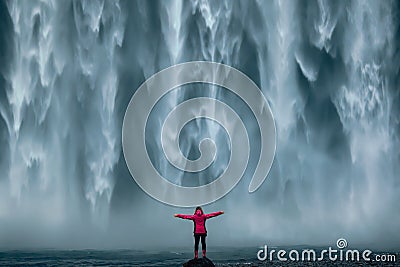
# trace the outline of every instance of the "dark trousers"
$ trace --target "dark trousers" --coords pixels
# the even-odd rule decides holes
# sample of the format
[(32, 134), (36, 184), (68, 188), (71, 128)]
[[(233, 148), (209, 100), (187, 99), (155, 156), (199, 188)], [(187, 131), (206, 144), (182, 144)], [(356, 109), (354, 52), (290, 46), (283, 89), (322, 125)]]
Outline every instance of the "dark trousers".
[(206, 234), (194, 234), (195, 246), (195, 250), (197, 251), (199, 247), (199, 242), (201, 238), (202, 247), (202, 250), (206, 250)]

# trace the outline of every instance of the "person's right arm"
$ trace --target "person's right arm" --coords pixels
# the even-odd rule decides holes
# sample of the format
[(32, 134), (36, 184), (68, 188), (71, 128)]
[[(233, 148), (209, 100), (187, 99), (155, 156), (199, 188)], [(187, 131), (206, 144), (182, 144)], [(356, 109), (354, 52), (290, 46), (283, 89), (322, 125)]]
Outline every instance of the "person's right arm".
[(205, 214), (205, 215), (207, 219), (210, 218), (218, 216), (225, 213), (223, 212), (225, 211), (217, 211), (219, 212), (208, 213), (210, 214)]
[(175, 214), (174, 217), (176, 217), (184, 219), (193, 220), (193, 215), (178, 214)]

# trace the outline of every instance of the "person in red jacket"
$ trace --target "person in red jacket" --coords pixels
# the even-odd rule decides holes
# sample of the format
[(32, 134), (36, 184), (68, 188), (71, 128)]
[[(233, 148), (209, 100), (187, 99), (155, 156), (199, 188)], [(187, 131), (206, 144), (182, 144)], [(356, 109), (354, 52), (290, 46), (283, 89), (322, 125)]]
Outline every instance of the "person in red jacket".
[(198, 252), (199, 242), (201, 238), (202, 248), (202, 256), (206, 258), (206, 243), (205, 239), (207, 235), (207, 231), (205, 225), (205, 221), (210, 218), (217, 216), (218, 216), (224, 213), (223, 211), (213, 212), (214, 213), (204, 214), (204, 213), (201, 207), (196, 207), (194, 214), (194, 215), (175, 214), (174, 216), (180, 218), (184, 219), (193, 220), (194, 224), (194, 236), (195, 246), (194, 250), (195, 258), (196, 260), (198, 257)]

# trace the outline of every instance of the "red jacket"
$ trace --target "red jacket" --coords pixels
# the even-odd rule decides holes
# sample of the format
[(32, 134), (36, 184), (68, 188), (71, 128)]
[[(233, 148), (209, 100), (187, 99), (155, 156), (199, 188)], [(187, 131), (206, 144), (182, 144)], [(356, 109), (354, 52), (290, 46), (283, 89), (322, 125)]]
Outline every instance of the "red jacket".
[(207, 233), (205, 225), (205, 221), (210, 218), (223, 214), (223, 212), (219, 211), (217, 212), (215, 212), (207, 214), (203, 214), (199, 215), (197, 214), (191, 215), (177, 214), (177, 217), (184, 219), (193, 220), (194, 222), (194, 234), (205, 234)]

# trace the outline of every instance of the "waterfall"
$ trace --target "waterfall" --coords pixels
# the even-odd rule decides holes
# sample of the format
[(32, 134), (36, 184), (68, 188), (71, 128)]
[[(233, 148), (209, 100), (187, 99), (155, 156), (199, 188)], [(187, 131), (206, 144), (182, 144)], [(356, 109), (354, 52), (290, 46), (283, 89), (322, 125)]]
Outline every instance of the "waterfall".
[[(174, 64), (197, 60), (220, 62), (236, 68), (248, 75), (262, 90), (274, 114), (277, 130), (277, 151), (270, 174), (259, 190), (251, 194), (246, 191), (256, 163), (259, 133), (255, 129), (253, 119), (241, 101), (217, 86), (196, 85), (178, 88), (162, 99), (152, 112), (146, 134), (151, 159), (155, 166), (172, 181), (179, 184), (200, 184), (211, 181), (226, 165), (229, 149), (224, 130), (218, 125), (202, 120), (189, 124), (181, 134), (181, 149), (186, 156), (196, 158), (198, 141), (205, 136), (217, 141), (219, 156), (211, 169), (199, 176), (176, 172), (160, 154), (160, 129), (167, 114), (178, 104), (191, 97), (208, 96), (229, 103), (242, 113), (253, 132), (249, 167), (242, 180), (232, 192), (208, 207), (225, 209), (224, 226), (215, 224), (216, 229), (229, 231), (214, 241), (225, 246), (227, 242), (239, 241), (243, 244), (269, 241), (275, 244), (326, 244), (344, 236), (353, 245), (374, 245), (386, 248), (398, 246), (400, 216), (398, 203), (400, 190), (399, 89), (399, 3), (395, 1), (355, 1), (341, 2), (322, 0), (316, 2), (288, 1), (181, 1), (4, 1), (5, 15), (0, 20), (0, 34), (8, 41), (0, 46), (0, 58), (8, 59), (1, 69), (0, 90), (0, 171), (0, 234), (13, 228), (13, 222), (25, 228), (25, 221), (32, 220), (37, 224), (63, 229), (79, 224), (100, 226), (102, 236), (112, 244), (137, 244), (153, 233), (168, 237), (164, 228), (158, 230), (147, 211), (153, 211), (157, 219), (173, 214), (175, 209), (148, 198), (131, 179), (122, 155), (121, 126), (126, 107), (135, 90), (151, 75)], [(242, 213), (243, 219), (232, 219), (229, 213)], [(177, 225), (171, 225), (169, 232), (177, 231)]]
[(87, 203), (92, 211), (100, 216), (108, 211), (108, 206), (115, 180), (112, 173), (114, 167), (119, 158), (120, 146), (120, 135), (116, 125), (115, 101), (118, 85), (115, 52), (122, 45), (125, 22), (118, 2), (96, 1), (67, 2), (53, 1), (35, 1), (28, 3), (9, 1), (7, 6), (12, 23), (13, 39), (13, 58), (10, 64), (9, 76), (5, 77), (7, 84), (5, 89), (7, 98), (6, 104), (2, 105), (1, 114), (6, 124), (9, 148), (3, 148), (10, 164), (7, 169), (2, 170), (7, 179), (3, 179), (4, 187), (10, 187), (2, 202), (9, 202), (8, 207), (16, 200), (21, 213), (34, 209), (44, 218), (51, 217), (60, 221), (67, 220), (69, 215), (64, 210), (73, 212)]

